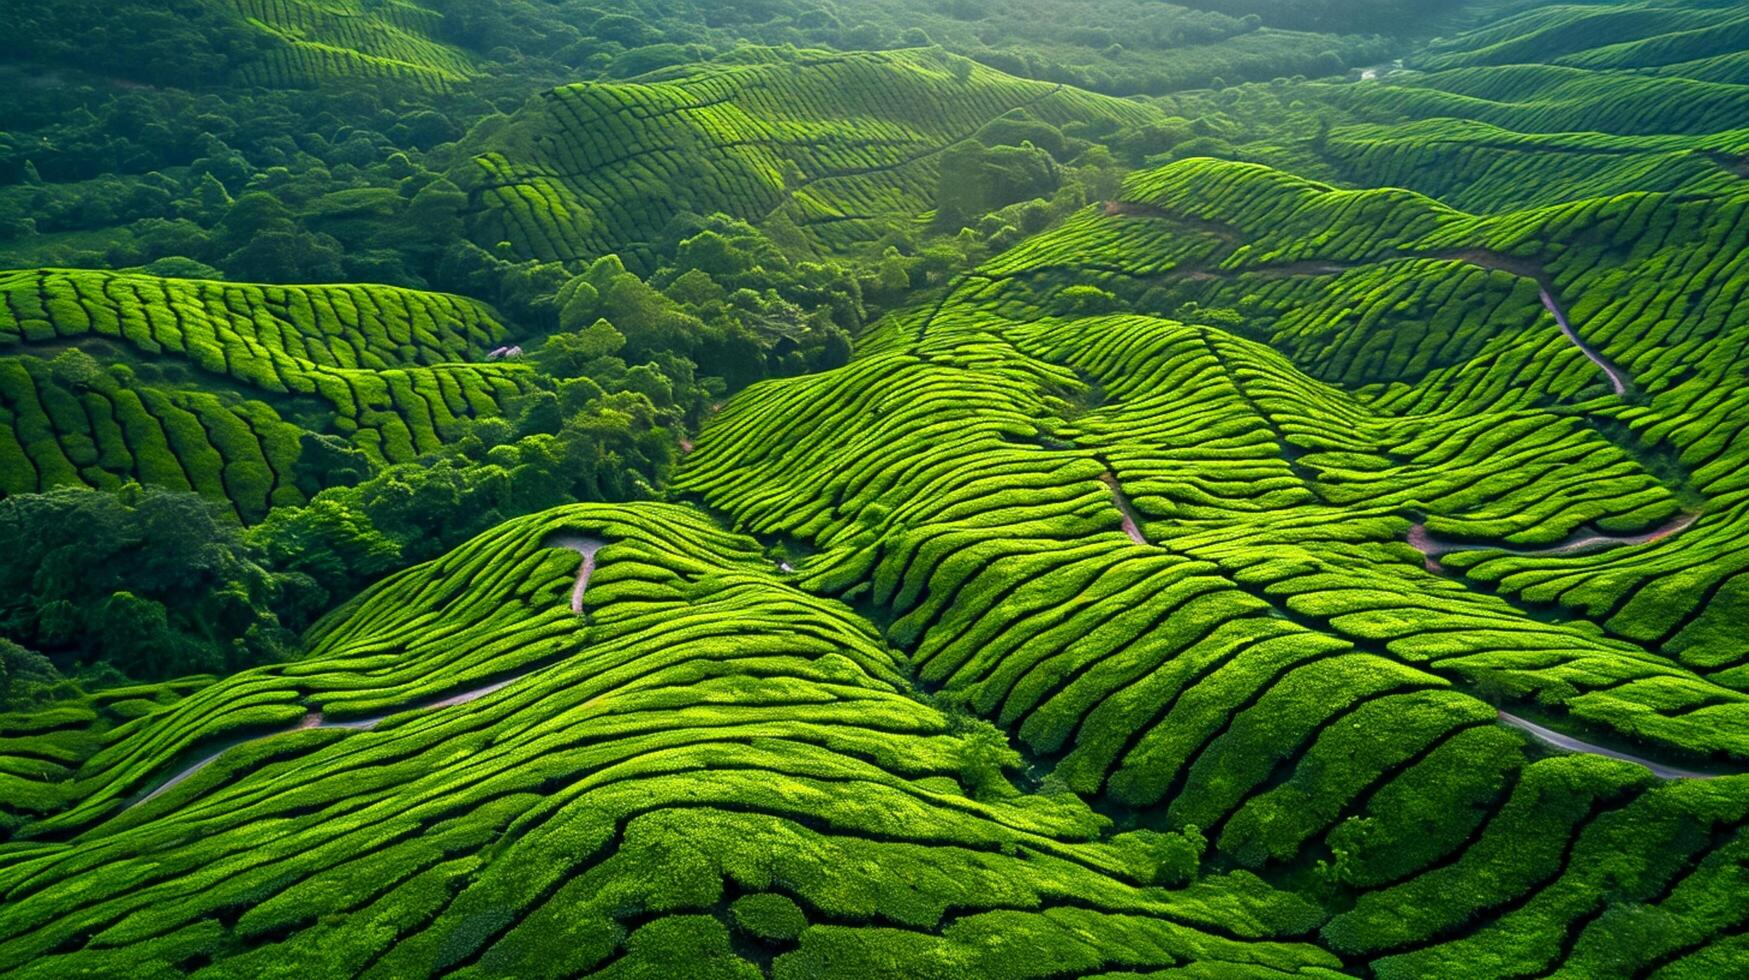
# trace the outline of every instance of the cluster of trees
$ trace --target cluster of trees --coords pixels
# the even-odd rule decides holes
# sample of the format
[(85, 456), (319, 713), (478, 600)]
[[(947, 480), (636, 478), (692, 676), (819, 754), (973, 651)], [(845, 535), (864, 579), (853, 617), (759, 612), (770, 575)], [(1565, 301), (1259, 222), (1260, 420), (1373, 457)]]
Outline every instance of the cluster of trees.
[(104, 70), (124, 78), (171, 85), (224, 83), (238, 69), (260, 57), (270, 39), (252, 27), (232, 5), (194, 0), (59, 0), (53, 3), (7, 4), (0, 16), (0, 25), (9, 41), (41, 63), (80, 66), (90, 65), (93, 51), (103, 52)]
[[(723, 52), (743, 43), (864, 50), (941, 45), (1012, 73), (1118, 94), (1156, 93), (1222, 75), (1239, 76), (1235, 62), (1218, 53), (1222, 43), (1257, 32), (1268, 18), (1252, 10), (1228, 11), (1197, 3), (1162, 3), (1151, 0), (1025, 0), (1016, 3), (964, 0), (943, 4), (927, 0), (862, 5), (852, 12), (820, 0), (751, 0), (731, 3), (645, 0), (608, 7), (579, 0), (550, 4), (502, 2), (483, 4), (451, 0), (434, 5), (446, 15), (441, 38), (511, 65), (545, 60), (571, 71), (623, 78)], [(1364, 17), (1348, 18), (1347, 29), (1367, 34), (1389, 32), (1405, 19), (1380, 17), (1369, 27)], [(1295, 46), (1345, 47), (1342, 38), (1284, 40), (1282, 54), (1290, 56)], [(1187, 47), (1216, 52), (1187, 71), (1181, 62)]]
[[(671, 245), (665, 264), (646, 281), (627, 270), (617, 256), (606, 256), (543, 294), (539, 315), (552, 319), (555, 328), (527, 356), (533, 371), (528, 393), (510, 404), (504, 416), (475, 419), (461, 440), (418, 461), (373, 470), (360, 454), (329, 436), (306, 436), (301, 468), (322, 490), (305, 506), (276, 509), (246, 536), (274, 569), (306, 573), (321, 589), (304, 593), (287, 618), (303, 623), (388, 570), (439, 555), (505, 519), (580, 500), (621, 501), (655, 497), (682, 450), (683, 441), (731, 391), (773, 374), (805, 372), (844, 363), (866, 312), (860, 280), (853, 270), (833, 263), (792, 262), (762, 231), (722, 215), (682, 222), (690, 232)], [(541, 279), (563, 275), (558, 264), (523, 263)]]
[(0, 649), (2, 696), (14, 703), (29, 700), (55, 685), (60, 674), (91, 667), (98, 682), (124, 675), (144, 679), (227, 671), (284, 657), (295, 648), (295, 635), (279, 619), (275, 607), (307, 584), (264, 568), (238, 525), (214, 504), (196, 495), (133, 486), (114, 493), (70, 488), (0, 499), (0, 549), (8, 558), (0, 567), (0, 633), (9, 639)]
[(414, 285), (431, 280), (461, 228), (456, 215), (467, 201), (459, 190), (441, 179), (448, 146), (463, 133), (461, 121), (493, 110), (492, 102), (477, 98), (397, 97), (367, 90), (198, 94), (175, 90), (119, 90), (86, 83), (24, 94), (16, 126), (0, 136), (0, 257), (10, 266), (136, 267), (162, 263), (167, 271), (277, 282), (352, 280)]
[(1429, 20), (1449, 13), (1459, 6), (1461, 0), (1179, 0), (1183, 5), (1237, 17), (1255, 18), (1271, 26), (1295, 30), (1400, 35), (1425, 28)]

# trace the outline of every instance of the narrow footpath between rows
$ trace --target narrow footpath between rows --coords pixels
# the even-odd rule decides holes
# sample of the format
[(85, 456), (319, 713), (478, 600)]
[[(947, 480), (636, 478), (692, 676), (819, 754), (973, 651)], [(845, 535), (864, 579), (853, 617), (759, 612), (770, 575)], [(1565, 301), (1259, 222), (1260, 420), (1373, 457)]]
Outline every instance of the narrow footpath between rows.
[(1544, 305), (1554, 316), (1561, 330), (1571, 343), (1604, 372), (1609, 379), (1616, 396), (1620, 397), (1626, 395), (1628, 387), (1624, 377), (1615, 366), (1581, 338), (1571, 325), (1564, 310), (1554, 297), (1546, 284), (1540, 284), (1540, 297)]
[[(1435, 253), (1400, 252), (1374, 260), (1413, 259), (1456, 261), (1529, 279), (1538, 285), (1540, 302), (1553, 316), (1564, 337), (1604, 373), (1617, 397), (1626, 397), (1632, 383), (1626, 373), (1580, 336), (1556, 295), (1552, 280), (1545, 270), (1538, 264), (1484, 249), (1466, 249), (1458, 251)], [(1370, 263), (1301, 260), (1281, 264), (1217, 269), (1194, 266), (1179, 266), (1170, 275), (1195, 281), (1208, 281), (1248, 275), (1270, 278), (1292, 278), (1307, 276), (1339, 275)], [(1236, 229), (1213, 222), (1173, 214), (1156, 206), (1140, 202), (1110, 200), (1104, 204), (1104, 214), (1111, 217), (1157, 217), (1216, 234), (1227, 242), (1238, 242)]]
[[(153, 800), (213, 764), (228, 751), (242, 745), (298, 731), (332, 729), (371, 731), (391, 716), (418, 710), (453, 708), (467, 704), (502, 690), (531, 673), (532, 669), (478, 687), (397, 708), (379, 715), (338, 721), (326, 718), (321, 710), (311, 710), (298, 723), (278, 731), (229, 739), (179, 770), (157, 787), (127, 803), (120, 812), (125, 812)], [(604, 545), (602, 541), (580, 536), (566, 535), (551, 537), (542, 546), (575, 550), (583, 557), (569, 603), (573, 612), (581, 616), (583, 599), (591, 576), (596, 566), (596, 554)]]
[(1715, 775), (1676, 768), (1579, 740), (1534, 723), (1502, 710), (1497, 713), (1501, 723), (1524, 731), (1543, 743), (1566, 752), (1591, 754), (1627, 762), (1645, 767), (1661, 779), (1671, 780), (1684, 779), (1716, 779)]
[(1145, 546), (1150, 543), (1141, 529), (1138, 516), (1131, 503), (1125, 494), (1115, 474), (1108, 469), (1099, 479), (1110, 488), (1116, 507), (1120, 511), (1122, 528), (1134, 543)]
[(1673, 536), (1692, 526), (1701, 516), (1697, 513), (1683, 514), (1654, 529), (1634, 535), (1611, 535), (1596, 531), (1578, 531), (1558, 544), (1537, 548), (1520, 547), (1499, 543), (1455, 542), (1434, 537), (1420, 521), (1412, 525), (1406, 540), (1426, 557), (1429, 570), (1438, 571), (1438, 557), (1455, 552), (1480, 551), (1497, 551), (1520, 556), (1557, 556), (1572, 555), (1607, 548), (1650, 544)]

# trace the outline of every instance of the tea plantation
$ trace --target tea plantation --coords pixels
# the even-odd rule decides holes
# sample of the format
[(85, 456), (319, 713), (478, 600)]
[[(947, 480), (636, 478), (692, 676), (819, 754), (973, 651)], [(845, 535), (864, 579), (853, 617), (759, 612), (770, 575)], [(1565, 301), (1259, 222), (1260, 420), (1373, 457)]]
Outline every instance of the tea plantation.
[[(452, 60), (415, 42), (455, 28), (451, 4), (269, 4), (247, 14), (313, 57), (331, 44), (410, 66), (492, 110), (403, 170), (394, 222), (442, 197), (448, 246), (404, 245), (411, 285), (248, 283), (151, 264), (0, 271), (0, 543), (77, 539), (30, 522), (108, 493), (138, 518), (209, 500), (223, 553), (154, 525), (115, 555), (142, 584), (81, 597), (78, 546), (45, 547), (0, 603), (0, 973), (10, 976), (899, 977), (1709, 978), (1749, 976), (1749, 122), (1749, 13), (1717, 0), (1478, 0), (1426, 6), (1414, 30), (1395, 3), (1231, 0), (1162, 5), (1176, 41), (1090, 3), (1083, 17), (1166, 61), (1343, 36), (1381, 59), (1301, 75), (1118, 96), (1007, 64), (998, 53), (1084, 46), (1080, 22), (1025, 43), (996, 29), (1035, 5), (942, 4), (939, 45), (746, 46), (687, 52), (714, 37), (871, 30), (902, 3), (871, 1), (822, 19), (812, 4), (532, 12), (466, 22), (500, 40), (561, 18), (646, 70), (514, 89), (511, 55)], [(172, 634), (225, 654), (154, 674)], [(295, 202), (314, 179), (263, 172), (254, 184)], [(261, 82), (359, 73), (341, 55)], [(381, 228), (345, 268), (388, 269)]]
[[(483, 305), (457, 297), (371, 286), (279, 287), (162, 279), (147, 276), (70, 270), (33, 270), (0, 274), (0, 343), (14, 353), (0, 358), (0, 400), (7, 425), (0, 429), (0, 489), (24, 494), (60, 485), (115, 487), (128, 480), (196, 492), (231, 503), (244, 517), (259, 518), (273, 505), (303, 501), (295, 473), (305, 431), (332, 431), (377, 461), (407, 461), (455, 436), (461, 420), (498, 413), (500, 402), (521, 389), (516, 365), (481, 363), (507, 332)], [(100, 338), (110, 366), (101, 369), (90, 357), (61, 360)]]
[(486, 127), (457, 181), (481, 210), (473, 232), (482, 242), (508, 241), (515, 254), (547, 260), (571, 260), (618, 251), (641, 265), (651, 263), (646, 238), (678, 214), (723, 212), (760, 224), (779, 224), (813, 249), (843, 249), (878, 238), (892, 225), (924, 212), (938, 182), (941, 152), (1009, 113), (1047, 124), (1138, 124), (1160, 115), (1146, 106), (1044, 82), (1014, 78), (938, 50), (866, 54), (804, 53), (792, 60), (754, 51), (745, 63), (686, 70), (659, 81), (570, 85), (542, 95), (499, 127)]

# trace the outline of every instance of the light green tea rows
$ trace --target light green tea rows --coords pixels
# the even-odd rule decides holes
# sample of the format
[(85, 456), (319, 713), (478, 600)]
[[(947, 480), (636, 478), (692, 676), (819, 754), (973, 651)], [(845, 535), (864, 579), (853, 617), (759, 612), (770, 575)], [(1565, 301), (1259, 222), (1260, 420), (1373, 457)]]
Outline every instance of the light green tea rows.
[(339, 2), (327, 0), (227, 0), (264, 35), (260, 59), (250, 62), (242, 73), (246, 83), (278, 87), (308, 87), (333, 78), (366, 78), (443, 90), (471, 78), (476, 72), (469, 55), (436, 39), (442, 14), (406, 0), (374, 2)]
[[(832, 964), (905, 962), (935, 971), (1028, 974), (1201, 961), (1243, 976), (1339, 966), (1337, 957), (1292, 939), (1315, 922), (1309, 907), (1244, 872), (1169, 891), (1156, 836), (1109, 834), (1106, 821), (1072, 798), (1016, 794), (1000, 777), (1005, 750), (906, 696), (902, 665), (848, 609), (785, 585), (747, 539), (726, 536), (689, 509), (579, 507), (509, 524), (440, 561), (387, 581), (321, 627), (310, 660), (241, 674), (122, 729), (80, 770), (85, 801), (0, 853), (0, 963), (32, 973), (181, 966), (242, 977), (270, 970), (544, 975), (681, 960), (689, 971), (746, 975), (730, 952), (763, 946), (788, 976)], [(166, 776), (196, 747), (232, 730), (280, 725), (316, 710), (337, 718), (388, 711), (375, 731), (314, 728), (248, 741), (164, 795), (124, 810), (122, 795)], [(560, 530), (604, 539), (581, 620), (567, 606), (576, 553), (544, 546)], [(408, 710), (401, 706), (495, 677), (512, 683), (467, 705)], [(384, 929), (338, 928), (344, 917), (382, 922)], [(53, 838), (89, 826), (76, 849)]]
[[(259, 518), (269, 506), (303, 500), (294, 472), (303, 431), (330, 429), (377, 461), (406, 462), (455, 438), (464, 419), (497, 413), (502, 400), (521, 390), (521, 368), (511, 364), (473, 364), (506, 337), (505, 328), (480, 304), (450, 296), (373, 286), (259, 286), (163, 279), (129, 274), (44, 270), (0, 274), (0, 342), (23, 355), (0, 359), (0, 454), (5, 492), (19, 494), (67, 484), (112, 487), (128, 480), (197, 492), (231, 502), (246, 519)], [(67, 349), (92, 347), (115, 352), (120, 367), (86, 372), (57, 368), (51, 358)]]
[(481, 208), (474, 231), (482, 242), (508, 241), (519, 255), (549, 260), (579, 260), (617, 251), (633, 266), (648, 265), (648, 240), (675, 214), (724, 212), (756, 222), (782, 215), (813, 239), (838, 247), (878, 236), (887, 223), (927, 211), (936, 180), (935, 155), (1006, 112), (1021, 108), (1050, 123), (1097, 119), (1135, 122), (1158, 115), (1146, 106), (1009, 76), (938, 52), (914, 50), (880, 53), (801, 52), (787, 62), (770, 53), (750, 63), (703, 66), (651, 83), (582, 83), (550, 91), (500, 127), (470, 140), (472, 157), (457, 178)]

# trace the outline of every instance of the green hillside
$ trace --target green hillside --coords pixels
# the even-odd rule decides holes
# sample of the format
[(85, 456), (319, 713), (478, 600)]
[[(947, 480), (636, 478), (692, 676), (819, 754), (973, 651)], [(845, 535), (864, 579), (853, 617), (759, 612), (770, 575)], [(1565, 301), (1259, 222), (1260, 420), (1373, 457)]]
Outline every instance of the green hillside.
[(265, 36), (260, 61), (242, 66), (240, 74), (245, 82), (270, 86), (313, 85), (331, 77), (376, 78), (442, 88), (464, 81), (475, 73), (472, 57), (435, 38), (441, 18), (439, 12), (406, 0), (386, 0), (374, 3), (336, 3), (331, 0), (232, 0), (238, 13)]
[[(1749, 14), (1726, 0), (1286, 0), (633, 3), (194, 3), (143, 22), (232, 53), (182, 90), (138, 69), (152, 46), (131, 41), (111, 74), (70, 38), (27, 57), (56, 71), (11, 96), (20, 124), (1, 139), (0, 346), (0, 629), (0, 972), (8, 976), (990, 978), (1718, 979), (1749, 966)], [(75, 14), (116, 32), (121, 16), (74, 4), (13, 19), (40, 33)]]
[[(315, 630), (308, 660), (233, 677), (113, 733), (80, 769), (80, 804), (34, 825), (43, 843), (16, 845), (4, 875), (8, 929), (0, 953), (27, 975), (153, 967), (253, 976), (263, 971), (556, 974), (600, 968), (751, 975), (750, 955), (783, 975), (893, 969), (1003, 976), (1199, 963), (1214, 975), (1331, 974), (1385, 951), (1379, 974), (1410, 976), (1473, 956), (1493, 932), (1525, 938), (1560, 930), (1601, 896), (1594, 860), (1619, 861), (1619, 913), (1668, 917), (1731, 894), (1729, 845), (1683, 836), (1683, 823), (1740, 821), (1749, 802), (1735, 782), (1658, 784), (1642, 768), (1585, 757), (1525, 762), (1520, 738), (1487, 723), (1492, 711), (1419, 670), (1335, 642), (1291, 642), (1303, 627), (1249, 611), (1264, 601), (1221, 594), (1217, 568), (1105, 534), (1090, 536), (1135, 586), (1156, 578), (1155, 602), (1188, 603), (1174, 623), (1209, 634), (1147, 686), (1189, 685), (1165, 705), (1188, 716), (1128, 740), (1156, 762), (1151, 790), (1122, 767), (1112, 782), (1136, 801), (1167, 788), (1172, 823), (1197, 822), (1241, 867), (1183, 886), (1204, 833), (1120, 828), (1055, 783), (1020, 792), (999, 774), (1020, 762), (993, 731), (918, 702), (904, 661), (847, 608), (786, 581), (749, 539), (723, 533), (688, 508), (575, 508), (507, 525), (444, 559), (389, 580)], [(1287, 858), (1301, 841), (1342, 819), (1344, 875), (1361, 899), (1334, 919), (1244, 870)], [(1607, 916), (1574, 949), (1594, 959), (1684, 951), (1695, 934), (1679, 931), (1640, 951), (1611, 942)], [(272, 730), (154, 795), (191, 747)], [(1122, 696), (1089, 715), (1081, 739), (1123, 744)], [(1088, 680), (1139, 664), (1140, 648), (1081, 674)], [(50, 843), (81, 831), (99, 850)], [(1286, 764), (1294, 777), (1266, 790), (1268, 771)], [(1176, 781), (1159, 763), (1195, 761)], [(1701, 869), (1666, 891), (1686, 864)]]
[(0, 489), (15, 495), (71, 484), (113, 489), (127, 480), (196, 492), (231, 503), (247, 519), (260, 519), (272, 505), (300, 503), (322, 487), (300, 468), (306, 432), (342, 437), (375, 463), (406, 462), (457, 437), (466, 419), (500, 413), (501, 402), (521, 391), (523, 370), (511, 364), (473, 363), (503, 344), (508, 332), (486, 307), (458, 297), (370, 286), (258, 286), (64, 270), (37, 270), (0, 274), (1, 391), (5, 412), (0, 430)]
[(566, 262), (614, 251), (647, 267), (651, 261), (647, 242), (680, 213), (726, 213), (761, 225), (777, 225), (812, 250), (841, 250), (871, 240), (930, 209), (944, 149), (971, 139), (985, 126), (1011, 114), (1060, 127), (1068, 123), (1114, 127), (1159, 118), (1149, 107), (1045, 83), (1013, 78), (939, 51), (917, 50), (890, 53), (837, 55), (827, 52), (749, 52), (744, 63), (689, 70), (651, 82), (573, 85), (545, 94), (498, 127), (487, 125), (461, 148), (470, 160), (454, 177), (478, 211), (473, 234), (483, 243), (507, 241), (518, 256)]
[(1217, 110), (1238, 147), (1232, 155), (1260, 159), (1301, 174), (1353, 186), (1390, 186), (1414, 189), (1468, 211), (1494, 213), (1638, 191), (1705, 194), (1728, 193), (1740, 183), (1749, 154), (1749, 134), (1741, 112), (1749, 77), (1732, 66), (1742, 65), (1742, 13), (1737, 4), (1675, 4), (1645, 3), (1511, 5), (1524, 10), (1475, 31), (1461, 32), (1370, 76), (1298, 86), (1249, 86), (1213, 101), (1195, 95), (1176, 107), (1184, 115)]
[(116, 42), (122, 58), (109, 68), (123, 75), (138, 75), (155, 82), (221, 82), (272, 87), (308, 87), (344, 77), (433, 89), (449, 88), (476, 75), (474, 57), (439, 38), (443, 16), (439, 10), (407, 0), (197, 0), (161, 5), (126, 3), (112, 6), (74, 0), (64, 3), (38, 5), (7, 15), (11, 26), (36, 45), (35, 58), (78, 64), (89, 51), (67, 37), (68, 30), (92, 30)]

